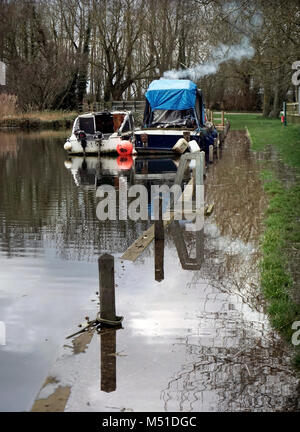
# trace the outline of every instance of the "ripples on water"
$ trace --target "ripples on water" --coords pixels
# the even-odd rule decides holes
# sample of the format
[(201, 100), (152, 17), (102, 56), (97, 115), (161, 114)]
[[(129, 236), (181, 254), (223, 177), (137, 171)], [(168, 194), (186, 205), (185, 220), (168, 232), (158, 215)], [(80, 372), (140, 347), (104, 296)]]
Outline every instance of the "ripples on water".
[(74, 179), (64, 165), (67, 155), (62, 148), (62, 144), (65, 133), (58, 138), (41, 134), (18, 135), (0, 133), (0, 216), (1, 254), (5, 256), (19, 256), (34, 257), (43, 253), (44, 247), (55, 247), (58, 254), (65, 259), (88, 260), (94, 260), (96, 255), (104, 251), (122, 252), (134, 240), (136, 228), (142, 230), (147, 224), (120, 223), (107, 221), (101, 224), (96, 217), (96, 198), (94, 185), (85, 185), (81, 188), (76, 186)]

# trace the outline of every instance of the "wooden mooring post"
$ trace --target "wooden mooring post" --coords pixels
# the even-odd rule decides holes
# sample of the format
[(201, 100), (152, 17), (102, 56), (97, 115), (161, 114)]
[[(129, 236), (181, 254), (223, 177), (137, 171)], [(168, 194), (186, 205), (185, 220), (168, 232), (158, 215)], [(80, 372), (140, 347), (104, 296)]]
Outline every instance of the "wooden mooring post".
[(114, 259), (113, 255), (107, 254), (103, 254), (98, 258), (99, 280), (100, 317), (99, 315), (98, 321), (105, 327), (100, 331), (101, 338), (100, 359), (101, 357), (100, 366), (101, 369), (100, 374), (101, 379), (100, 386), (101, 390), (107, 392), (112, 392), (116, 390), (116, 331), (120, 328), (123, 317), (116, 316), (115, 297)]
[(109, 254), (104, 254), (99, 257), (98, 261), (99, 277), (99, 289), (100, 311), (100, 316), (98, 317), (98, 321), (105, 326), (112, 327), (119, 326), (124, 318), (116, 315), (115, 308), (115, 290), (114, 267), (114, 257)]
[(108, 254), (104, 254), (99, 257), (98, 261), (99, 277), (99, 286), (100, 308), (100, 318), (104, 320), (112, 321), (116, 321), (115, 304), (115, 291), (114, 268), (114, 257)]

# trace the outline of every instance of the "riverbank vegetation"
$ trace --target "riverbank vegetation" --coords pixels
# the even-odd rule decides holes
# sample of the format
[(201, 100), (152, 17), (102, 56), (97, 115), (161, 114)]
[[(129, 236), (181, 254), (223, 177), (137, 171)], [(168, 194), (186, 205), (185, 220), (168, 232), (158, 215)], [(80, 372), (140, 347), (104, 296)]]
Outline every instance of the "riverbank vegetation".
[[(246, 126), (250, 134), (252, 150), (261, 151), (267, 151), (269, 147), (277, 152), (277, 161), (282, 161), (283, 169), (280, 173), (280, 168), (274, 160), (268, 161), (263, 161), (262, 176), (265, 191), (269, 199), (269, 203), (265, 217), (265, 229), (261, 243), (262, 258), (261, 263), (261, 286), (268, 303), (268, 310), (272, 324), (284, 337), (290, 344), (295, 331), (292, 327), (293, 322), (300, 321), (300, 297), (299, 293), (300, 281), (299, 275), (300, 257), (300, 126), (294, 124), (282, 125), (279, 120), (265, 119), (260, 115), (227, 115), (233, 129), (242, 129)], [(300, 344), (295, 349), (295, 353), (293, 361), (296, 367), (300, 370)]]
[(0, 128), (18, 128), (23, 130), (40, 129), (67, 129), (71, 128), (75, 119), (78, 114), (75, 112), (53, 111), (46, 111), (40, 112), (36, 111), (34, 112), (18, 113), (3, 115), (5, 116), (0, 117)]
[(17, 97), (14, 95), (4, 94), (0, 94), (0, 120), (5, 117), (11, 115), (15, 115), (17, 111)]

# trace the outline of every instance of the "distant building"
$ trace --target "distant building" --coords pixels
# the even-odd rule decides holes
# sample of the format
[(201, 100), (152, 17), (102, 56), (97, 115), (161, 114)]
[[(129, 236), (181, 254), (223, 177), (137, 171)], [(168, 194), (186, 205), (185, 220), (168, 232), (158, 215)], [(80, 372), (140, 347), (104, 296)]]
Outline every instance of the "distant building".
[(6, 84), (6, 67), (5, 63), (4, 63), (0, 61), (0, 85), (1, 85), (5, 86)]

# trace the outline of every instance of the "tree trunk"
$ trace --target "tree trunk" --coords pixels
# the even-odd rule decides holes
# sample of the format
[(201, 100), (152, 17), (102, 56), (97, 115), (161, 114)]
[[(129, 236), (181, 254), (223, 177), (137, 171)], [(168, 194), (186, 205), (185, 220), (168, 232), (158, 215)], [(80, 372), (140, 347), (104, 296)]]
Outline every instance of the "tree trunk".
[(263, 107), (263, 115), (264, 117), (268, 117), (270, 113), (271, 109), (271, 87), (270, 82), (268, 76), (264, 81), (264, 88)]

